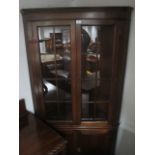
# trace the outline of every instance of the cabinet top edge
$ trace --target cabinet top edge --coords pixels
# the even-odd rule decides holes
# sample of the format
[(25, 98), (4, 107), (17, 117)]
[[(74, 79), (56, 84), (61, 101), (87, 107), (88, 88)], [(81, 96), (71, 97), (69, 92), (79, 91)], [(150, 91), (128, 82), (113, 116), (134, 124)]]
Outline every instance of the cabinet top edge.
[(107, 11), (130, 11), (134, 8), (133, 7), (127, 6), (118, 7), (114, 6), (116, 7), (62, 7), (46, 8), (34, 8), (22, 9), (20, 10), (22, 14), (32, 13), (45, 12), (63, 12), (63, 11), (67, 12), (74, 11), (72, 12), (79, 11), (100, 11), (100, 12), (104, 11), (102, 12)]
[(45, 20), (64, 19), (84, 19), (82, 18), (88, 19), (92, 19), (96, 18), (101, 19), (117, 19), (126, 20), (130, 19), (131, 15), (132, 8), (130, 7), (68, 7), (66, 8), (47, 8), (29, 9), (22, 9), (21, 12), (23, 16), (25, 21), (27, 20), (28, 21)]

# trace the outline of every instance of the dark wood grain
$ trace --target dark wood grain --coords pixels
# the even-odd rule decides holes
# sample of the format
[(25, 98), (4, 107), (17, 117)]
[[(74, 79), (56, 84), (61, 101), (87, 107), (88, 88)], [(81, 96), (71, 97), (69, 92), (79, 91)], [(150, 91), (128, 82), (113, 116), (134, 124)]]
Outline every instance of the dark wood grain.
[(25, 9), (21, 10), (22, 13), (26, 21), (27, 20), (34, 20), (32, 21), (40, 20), (44, 20), (63, 19), (83, 19), (81, 18), (90, 19), (97, 19), (95, 18), (102, 19), (119, 19), (121, 20), (130, 19), (130, 17), (131, 7), (81, 7), (83, 8), (79, 7), (80, 8), (74, 7), (76, 8), (57, 8), (39, 9)]
[(21, 117), (26, 115), (27, 113), (27, 111), (25, 105), (25, 100), (24, 99), (20, 99), (19, 102), (19, 118), (21, 118)]
[(56, 155), (65, 151), (66, 141), (57, 133), (52, 129), (46, 125), (41, 121), (38, 119), (33, 115), (29, 113), (25, 118), (26, 119), (22, 119), (22, 121), (25, 121), (25, 125), (21, 127), (19, 135), (20, 137), (20, 155)]

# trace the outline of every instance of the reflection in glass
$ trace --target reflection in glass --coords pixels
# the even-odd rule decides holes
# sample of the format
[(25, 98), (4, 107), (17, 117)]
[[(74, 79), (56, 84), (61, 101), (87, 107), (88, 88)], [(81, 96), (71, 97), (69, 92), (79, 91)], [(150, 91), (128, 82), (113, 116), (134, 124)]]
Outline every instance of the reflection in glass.
[(81, 29), (81, 91), (82, 113), (82, 120), (103, 120), (107, 119), (107, 113), (108, 109), (107, 106), (109, 102), (110, 98), (111, 77), (112, 75), (112, 65), (111, 67), (112, 61), (112, 45), (113, 41), (111, 35), (112, 37), (113, 31), (113, 27), (109, 26), (82, 26)]
[(94, 121), (100, 120), (98, 121), (105, 120), (107, 119), (108, 106), (108, 102), (106, 103), (102, 103), (98, 102), (100, 103), (95, 102), (97, 103), (91, 102), (83, 102), (82, 107), (82, 116), (81, 120), (83, 121), (87, 121), (90, 120), (88, 121), (96, 120)]
[(71, 92), (71, 82), (70, 65), (71, 59), (70, 38), (70, 27), (68, 26), (52, 26), (50, 27), (39, 27), (38, 30), (39, 43), (40, 55), (42, 70), (43, 85), (44, 95), (45, 105), (46, 103), (47, 118), (53, 120), (71, 120), (72, 118)]

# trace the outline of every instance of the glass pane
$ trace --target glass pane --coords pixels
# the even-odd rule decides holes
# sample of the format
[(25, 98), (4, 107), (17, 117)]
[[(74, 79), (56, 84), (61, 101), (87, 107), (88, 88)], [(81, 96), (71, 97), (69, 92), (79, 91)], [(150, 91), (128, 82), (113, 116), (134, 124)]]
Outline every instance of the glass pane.
[(82, 107), (82, 120), (93, 120), (94, 116), (94, 109), (93, 111), (94, 107), (94, 103), (83, 102)]
[(105, 103), (96, 103), (95, 112), (96, 116), (95, 117), (99, 119), (107, 119), (108, 109), (108, 104), (107, 103), (103, 104)]
[(99, 101), (109, 101), (110, 99), (110, 93), (111, 81), (106, 80), (108, 81), (97, 80), (98, 85), (96, 86), (95, 95), (96, 98), (94, 99), (98, 102)]
[[(107, 112), (108, 108), (107, 107), (110, 100), (111, 85), (112, 69), (112, 64), (113, 38), (113, 26), (107, 26), (102, 25), (98, 26), (82, 26), (81, 29), (81, 91), (82, 113), (82, 120), (102, 120), (107, 119)], [(105, 104), (103, 107), (103, 103)]]
[(48, 119), (55, 120), (70, 120), (70, 119), (72, 116), (71, 110), (72, 112), (71, 106), (71, 102), (59, 102), (61, 101), (57, 102), (56, 101), (54, 102), (46, 102), (47, 115)]
[(71, 59), (70, 38), (70, 27), (68, 26), (53, 26), (51, 27), (39, 27), (38, 30), (39, 42), (40, 52), (42, 71), (43, 84), (44, 92), (44, 98), (46, 106), (47, 115), (48, 119), (57, 120), (71, 120), (72, 118), (72, 107), (71, 103), (72, 99), (71, 94), (71, 80), (70, 65)]
[(85, 121), (89, 121), (87, 120), (93, 121), (97, 121), (98, 119), (98, 121), (102, 120), (106, 120), (107, 118), (108, 107), (108, 103), (103, 103), (87, 102), (83, 102), (82, 107), (82, 120)]
[(105, 101), (110, 100), (110, 91), (111, 81), (109, 80), (99, 80), (94, 79), (90, 80), (82, 80), (81, 90), (82, 92), (82, 101), (88, 101), (88, 102), (92, 101), (96, 102), (95, 101), (99, 102), (97, 101)]
[(39, 27), (38, 30), (39, 44), (40, 49), (40, 53), (43, 54), (52, 53), (54, 49), (53, 50), (54, 41), (52, 37), (50, 37), (50, 33), (53, 33), (54, 32), (54, 28), (52, 27)]

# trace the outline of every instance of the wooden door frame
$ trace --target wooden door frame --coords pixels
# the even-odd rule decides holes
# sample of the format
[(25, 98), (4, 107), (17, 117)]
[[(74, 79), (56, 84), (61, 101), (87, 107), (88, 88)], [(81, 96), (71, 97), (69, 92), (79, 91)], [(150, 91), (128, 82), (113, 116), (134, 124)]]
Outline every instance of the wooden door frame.
[[(45, 119), (46, 119), (46, 111), (43, 99), (43, 89), (41, 84), (42, 82), (41, 63), (39, 52), (38, 40), (37, 27), (42, 26), (70, 26), (71, 30), (71, 61), (71, 74), (72, 72), (71, 79), (71, 83), (72, 89), (71, 87), (72, 93), (72, 107), (73, 121), (66, 121), (67, 122), (72, 124), (76, 122), (76, 104), (77, 106), (76, 99), (76, 83), (74, 82), (76, 79), (75, 70), (76, 70), (75, 66), (76, 62), (76, 56), (75, 37), (75, 22), (72, 20), (55, 20), (53, 21), (35, 21), (29, 22), (27, 27), (26, 29), (27, 34), (31, 34), (30, 35), (26, 35), (27, 41), (28, 42), (27, 47), (27, 55), (29, 60), (29, 66), (31, 81), (31, 87), (33, 96), (33, 100), (35, 109), (35, 114), (39, 116), (40, 118)], [(65, 122), (65, 121), (57, 121), (60, 123)], [(35, 92), (37, 91), (39, 91), (40, 92)], [(36, 91), (35, 91), (35, 87), (36, 89)], [(35, 64), (34, 62), (35, 60)]]
[[(76, 28), (77, 48), (77, 77), (78, 81), (81, 81), (81, 32), (81, 26), (83, 25), (87, 25), (89, 26), (94, 25), (113, 26), (114, 28), (113, 48), (112, 59), (112, 72), (111, 91), (111, 96), (109, 108), (108, 115), (109, 116), (107, 122), (113, 125), (116, 125), (120, 122), (118, 122), (121, 105), (123, 86), (124, 77), (125, 71), (125, 67), (127, 50), (127, 46), (129, 29), (129, 21), (115, 20), (95, 19), (81, 19), (83, 20), (79, 20), (76, 24)], [(79, 102), (78, 110), (79, 108), (78, 115), (78, 119), (80, 123), (81, 113), (81, 91), (80, 93), (81, 86), (81, 82), (79, 82), (79, 84), (77, 88), (78, 104)], [(88, 124), (89, 121), (85, 122), (83, 121), (84, 124)], [(103, 123), (107, 121), (98, 121), (98, 122)]]

